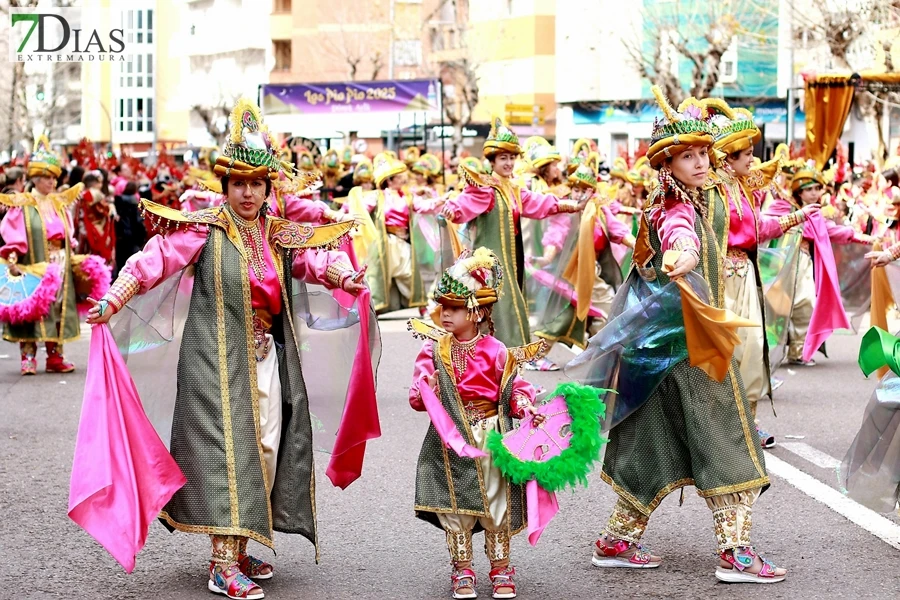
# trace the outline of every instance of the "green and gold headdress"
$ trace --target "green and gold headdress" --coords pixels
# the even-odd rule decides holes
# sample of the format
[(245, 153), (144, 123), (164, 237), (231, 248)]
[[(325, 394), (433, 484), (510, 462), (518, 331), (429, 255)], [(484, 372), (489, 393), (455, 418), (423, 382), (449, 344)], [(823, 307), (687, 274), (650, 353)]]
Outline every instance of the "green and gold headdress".
[(703, 102), (711, 116), (711, 120), (718, 130), (715, 141), (714, 147), (726, 155), (741, 151), (753, 146), (761, 139), (762, 133), (754, 124), (752, 115), (748, 110), (741, 108), (733, 109), (723, 99), (711, 98), (703, 101)]
[(491, 158), (497, 154), (502, 152), (506, 152), (518, 155), (522, 153), (517, 135), (511, 130), (508, 127), (499, 116), (492, 117), (492, 127), (488, 137), (483, 144), (483, 154), (485, 158)]
[(498, 257), (491, 251), (481, 246), (470, 254), (467, 249), (462, 252), (454, 265), (445, 270), (437, 284), (433, 296), (434, 300), (442, 305), (450, 307), (464, 307), (468, 309), (470, 319), (479, 320), (483, 317), (485, 309), (498, 301), (503, 278), (503, 272)]
[(560, 161), (561, 157), (560, 153), (556, 147), (550, 144), (547, 140), (540, 136), (532, 136), (525, 141), (524, 152), (530, 168), (535, 171), (548, 164)]
[(48, 176), (58, 178), (62, 172), (60, 160), (59, 156), (51, 150), (49, 139), (45, 135), (41, 135), (35, 141), (32, 154), (31, 154), (27, 168), (27, 177)]
[(682, 152), (691, 146), (712, 146), (717, 130), (710, 120), (709, 114), (703, 102), (691, 97), (684, 100), (676, 111), (669, 103), (658, 86), (653, 86), (651, 89), (664, 116), (662, 120), (655, 118), (651, 136), (651, 145), (647, 154), (651, 166), (658, 168), (665, 160)]

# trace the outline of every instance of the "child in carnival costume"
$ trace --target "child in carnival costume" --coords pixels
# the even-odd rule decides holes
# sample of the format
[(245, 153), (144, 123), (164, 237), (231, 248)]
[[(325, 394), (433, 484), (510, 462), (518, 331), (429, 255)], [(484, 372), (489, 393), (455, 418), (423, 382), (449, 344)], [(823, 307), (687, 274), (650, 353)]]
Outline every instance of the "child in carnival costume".
[[(512, 419), (535, 413), (535, 389), (517, 374), (519, 364), (544, 351), (541, 341), (523, 348), (508, 348), (493, 335), (492, 310), (502, 287), (503, 273), (497, 256), (483, 247), (470, 254), (465, 250), (455, 264), (444, 272), (433, 297), (440, 305), (440, 329), (418, 320), (410, 321), (410, 328), (416, 336), (427, 340), (416, 359), (409, 404), (416, 410), (428, 411), (432, 421), (420, 451), (417, 468), (415, 508), (417, 517), (444, 530), (452, 564), (452, 598), (476, 598), (476, 576), (472, 566), (473, 555), (472, 534), (483, 530), (494, 598), (512, 598), (516, 596), (515, 570), (510, 564), (510, 538), (527, 526), (524, 487), (509, 483), (494, 464), (490, 454), (483, 455), (490, 431), (506, 432), (514, 428)], [(464, 447), (472, 452), (446, 450), (445, 441), (450, 435), (439, 426), (452, 420), (452, 434), (464, 441)], [(445, 417), (439, 421), (434, 419), (435, 409)]]
[(3, 340), (19, 343), (21, 355), (21, 375), (35, 375), (37, 368), (37, 344), (43, 342), (47, 352), (46, 372), (67, 373), (74, 371), (76, 367), (63, 356), (63, 344), (80, 338), (80, 328), (76, 302), (76, 282), (73, 262), (75, 241), (70, 209), (84, 189), (84, 183), (79, 183), (62, 193), (56, 193), (56, 183), (61, 174), (60, 159), (51, 149), (46, 136), (40, 136), (36, 142), (25, 173), (32, 183), (32, 191), (13, 194), (0, 194), (0, 203), (9, 207), (0, 224), (0, 238), (5, 242), (0, 249), (0, 258), (7, 267), (9, 278), (21, 278), (24, 272), (39, 276), (41, 282), (33, 293), (13, 311), (4, 306), (0, 318), (4, 323)]

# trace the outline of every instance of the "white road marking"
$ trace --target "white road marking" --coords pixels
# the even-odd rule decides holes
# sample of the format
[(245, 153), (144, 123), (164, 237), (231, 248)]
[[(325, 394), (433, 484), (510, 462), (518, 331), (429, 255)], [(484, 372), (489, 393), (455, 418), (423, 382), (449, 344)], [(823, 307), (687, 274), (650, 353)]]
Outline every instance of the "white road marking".
[(770, 453), (766, 455), (766, 466), (769, 473), (779, 477), (805, 494), (818, 501), (896, 549), (900, 550), (900, 526), (886, 518), (845, 496), (838, 491), (821, 482)]
[(840, 465), (840, 461), (821, 451), (803, 442), (783, 442), (780, 446), (798, 456), (824, 469), (834, 470)]

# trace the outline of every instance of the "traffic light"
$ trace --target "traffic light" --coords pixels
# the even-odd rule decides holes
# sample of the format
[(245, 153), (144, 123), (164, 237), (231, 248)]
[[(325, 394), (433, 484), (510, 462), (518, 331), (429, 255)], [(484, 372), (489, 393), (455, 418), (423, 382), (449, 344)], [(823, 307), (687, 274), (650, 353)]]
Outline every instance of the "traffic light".
[(41, 102), (45, 100), (45, 93), (43, 84), (38, 84), (36, 87), (36, 99)]

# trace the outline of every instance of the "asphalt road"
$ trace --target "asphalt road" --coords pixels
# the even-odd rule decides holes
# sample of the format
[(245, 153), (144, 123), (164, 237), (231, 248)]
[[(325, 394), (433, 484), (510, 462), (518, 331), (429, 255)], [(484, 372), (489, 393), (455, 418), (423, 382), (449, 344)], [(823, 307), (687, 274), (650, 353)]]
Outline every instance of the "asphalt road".
[[(816, 367), (778, 371), (786, 383), (777, 391), (776, 419), (767, 407), (760, 411), (765, 426), (778, 437), (779, 446), (768, 454), (774, 485), (755, 505), (753, 537), (765, 556), (790, 570), (787, 582), (769, 586), (729, 585), (716, 582), (712, 520), (704, 502), (689, 488), (681, 507), (676, 493), (666, 499), (651, 520), (645, 542), (665, 559), (662, 567), (652, 571), (594, 569), (590, 565), (590, 549), (614, 502), (614, 496), (595, 474), (587, 489), (560, 495), (561, 511), (534, 549), (522, 535), (514, 539), (512, 558), (518, 570), (519, 598), (900, 598), (900, 519), (878, 520), (836, 494), (835, 460), (840, 461), (854, 435), (875, 382), (865, 380), (854, 363), (859, 336), (841, 335), (829, 342), (831, 356)], [(213, 597), (206, 589), (207, 537), (169, 532), (156, 522), (130, 576), (66, 515), (69, 477), (83, 388), (87, 337), (67, 347), (67, 354), (80, 368), (75, 374), (19, 377), (17, 347), (0, 342), (0, 598), (103, 598), (204, 599)], [(406, 399), (413, 361), (420, 345), (406, 333), (404, 319), (381, 321), (385, 351), (378, 376), (383, 437), (369, 446), (363, 477), (344, 492), (332, 487), (324, 475), (324, 456), (317, 461), (321, 563), (315, 564), (313, 547), (300, 536), (277, 535), (278, 556), (255, 544), (253, 552), (275, 563), (277, 576), (264, 584), (267, 599), (448, 598), (448, 557), (442, 532), (412, 516), (415, 459), (427, 425), (427, 415), (410, 410)], [(479, 596), (490, 598), (486, 563), (475, 540)], [(557, 373), (527, 374), (532, 381), (551, 389), (563, 377)], [(835, 511), (835, 507), (895, 543), (895, 547)], [(572, 357), (567, 350), (556, 348), (551, 356), (563, 362)]]

